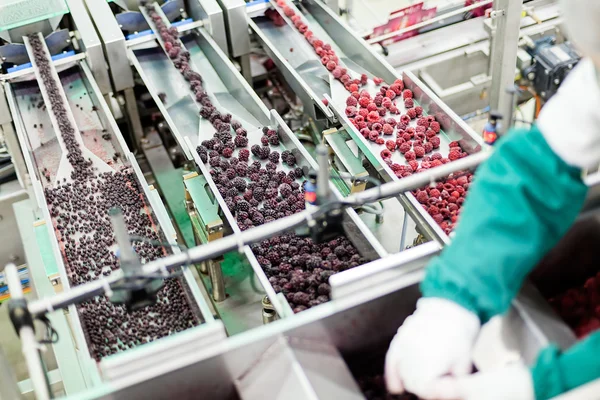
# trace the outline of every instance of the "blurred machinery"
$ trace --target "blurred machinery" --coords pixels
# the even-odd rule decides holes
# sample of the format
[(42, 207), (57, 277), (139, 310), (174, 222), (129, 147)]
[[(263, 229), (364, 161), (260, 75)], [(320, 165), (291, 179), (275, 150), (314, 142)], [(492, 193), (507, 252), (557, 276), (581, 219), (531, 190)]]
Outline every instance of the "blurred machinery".
[[(559, 21), (553, 2), (539, 0), (516, 6), (497, 1), (494, 20), (484, 17), (492, 2), (439, 2), (432, 13), (430, 1), (406, 10), (388, 10), (397, 17), (419, 12), (420, 17), (401, 29), (419, 26), (418, 34), (396, 41), (378, 18), (355, 30), (360, 3), (312, 0), (277, 2), (230, 0), (109, 1), (93, 0), (12, 0), (0, 6), (0, 134), (7, 151), (0, 149), (0, 164), (9, 157), (17, 180), (5, 203), (0, 183), (0, 235), (6, 245), (0, 249), (0, 265), (10, 264), (0, 279), (0, 296), (11, 286), (11, 317), (22, 342), (31, 379), (15, 384), (0, 355), (0, 396), (33, 392), (37, 398), (196, 398), (199, 393), (210, 399), (300, 399), (364, 398), (383, 370), (362, 371), (360, 365), (366, 358), (381, 366), (382, 351), (403, 319), (413, 311), (425, 264), (451, 240), (450, 216), (431, 215), (418, 193), (470, 175), (490, 153), (482, 138), (459, 115), (486, 107), (492, 98), (499, 105), (513, 104), (514, 95), (501, 90), (502, 82), (514, 83), (517, 64), (521, 82), (544, 100), (550, 97), (578, 57), (555, 29)], [(410, 95), (398, 103), (398, 114), (422, 113), (404, 127), (435, 123), (440, 166), (407, 174), (411, 159), (400, 151), (384, 157), (388, 144), (366, 138), (349, 111), (349, 92), (298, 30), (298, 20), (330, 47), (350, 76), (367, 78), (363, 89), (375, 93), (381, 90), (372, 78), (401, 83)], [(510, 333), (504, 347), (529, 362), (550, 339), (567, 348), (576, 338), (533, 286), (526, 287), (502, 325)], [(276, 191), (272, 199), (278, 212), (257, 215), (238, 206), (255, 200), (254, 212), (261, 203), (252, 191), (260, 180), (242, 168), (243, 188), (253, 184), (248, 197), (226, 195), (240, 175), (234, 162), (216, 165), (201, 149), (217, 136), (231, 142), (230, 125), (245, 146), (233, 146), (228, 158), (243, 159), (239, 147), (248, 147), (257, 170), (279, 169), (268, 178), (298, 191), (304, 212)], [(47, 371), (39, 353), (46, 346), (52, 346), (59, 369)], [(39, 299), (26, 299), (18, 288), (31, 281)], [(299, 269), (309, 284), (277, 275)], [(511, 59), (517, 59), (510, 68), (494, 68), (494, 57)], [(523, 49), (493, 46), (507, 35)], [(19, 276), (14, 265), (27, 262), (29, 276)], [(277, 158), (261, 157), (260, 147), (270, 146)], [(342, 260), (350, 267), (334, 274), (333, 262)], [(123, 208), (123, 218), (107, 219), (116, 206)], [(289, 292), (298, 285), (312, 300)], [(85, 210), (71, 210), (68, 205), (78, 200)], [(210, 105), (222, 113), (201, 116)], [(500, 74), (492, 96), (492, 74)], [(232, 174), (219, 177), (219, 167)], [(81, 200), (71, 186), (86, 194)], [(285, 254), (288, 267), (275, 250)], [(295, 254), (313, 254), (304, 260)], [(304, 180), (311, 182), (300, 192)]]

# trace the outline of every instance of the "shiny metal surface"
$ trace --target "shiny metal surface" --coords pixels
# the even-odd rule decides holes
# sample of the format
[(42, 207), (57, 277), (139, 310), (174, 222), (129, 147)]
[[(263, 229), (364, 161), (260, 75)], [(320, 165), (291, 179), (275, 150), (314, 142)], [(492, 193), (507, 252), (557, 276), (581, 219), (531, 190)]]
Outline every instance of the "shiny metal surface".
[(187, 4), (189, 13), (195, 21), (203, 21), (206, 29), (212, 38), (218, 45), (225, 54), (229, 54), (230, 50), (227, 37), (225, 15), (217, 0), (187, 0)]
[(86, 53), (86, 59), (93, 73), (96, 82), (102, 94), (108, 94), (111, 90), (111, 86), (110, 79), (102, 46), (102, 43), (95, 29), (92, 21), (88, 13), (83, 0), (66, 0), (70, 11), (71, 16), (75, 23), (78, 32), (82, 51)]
[(104, 46), (109, 66), (113, 84), (116, 91), (120, 91), (134, 86), (132, 72), (127, 57), (125, 57), (126, 49), (125, 38), (107, 2), (94, 0), (85, 0), (89, 12), (99, 33)]
[(246, 2), (242, 0), (217, 0), (225, 15), (225, 23), (229, 47), (229, 51), (232, 57), (239, 57), (248, 54), (250, 51), (250, 37), (248, 33), (248, 28), (246, 6)]
[[(191, 60), (203, 76), (206, 89), (221, 106), (252, 129), (256, 129), (268, 124), (269, 120), (268, 110), (249, 85), (239, 74), (223, 52), (203, 28), (199, 28), (181, 38), (191, 54)], [(174, 67), (162, 49), (157, 46), (149, 48), (144, 43), (143, 48), (133, 48), (128, 51), (130, 60), (146, 84), (149, 91), (187, 157), (191, 159), (191, 154), (184, 142), (185, 137), (189, 137), (192, 143), (197, 143), (200, 134), (198, 128), (200, 123), (199, 108), (192, 98), (188, 83)], [(212, 136), (213, 128), (209, 124), (202, 127), (209, 131), (201, 134)], [(163, 93), (167, 96), (164, 102), (159, 98), (158, 93)]]

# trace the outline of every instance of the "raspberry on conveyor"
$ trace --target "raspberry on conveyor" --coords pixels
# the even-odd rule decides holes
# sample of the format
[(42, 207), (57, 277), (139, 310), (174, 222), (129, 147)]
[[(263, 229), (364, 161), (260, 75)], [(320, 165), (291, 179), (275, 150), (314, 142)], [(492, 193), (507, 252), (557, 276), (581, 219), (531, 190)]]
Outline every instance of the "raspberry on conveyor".
[[(381, 78), (373, 77), (372, 82), (379, 88), (378, 92), (372, 94), (366, 89), (360, 89), (370, 81), (364, 73), (360, 79), (352, 79), (347, 70), (339, 64), (339, 58), (329, 44), (325, 43), (314, 35), (286, 0), (278, 0), (277, 4), (286, 16), (291, 19), (297, 29), (303, 27), (306, 40), (312, 45), (315, 52), (321, 58), (322, 62), (345, 87), (351, 94), (346, 100), (345, 114), (349, 117), (351, 122), (365, 139), (376, 144), (384, 146), (380, 154), (385, 163), (391, 166), (394, 150), (403, 154), (407, 164), (406, 168), (392, 170), (398, 179), (468, 156), (455, 141), (447, 157), (437, 161), (432, 161), (430, 154), (441, 146), (441, 141), (438, 135), (441, 131), (440, 123), (432, 116), (423, 116), (423, 107), (415, 105), (413, 92), (406, 87), (400, 78), (387, 87)], [(455, 225), (459, 212), (449, 213), (443, 211), (443, 214), (432, 215), (446, 233), (450, 232)], [(395, 134), (396, 143), (395, 147), (384, 137)], [(455, 203), (460, 208), (464, 196), (461, 195)], [(336, 68), (330, 69), (329, 60), (335, 60)], [(401, 106), (406, 108), (406, 113), (400, 115)], [(445, 202), (449, 199), (438, 199)], [(399, 118), (393, 117), (400, 114)], [(447, 205), (442, 210), (447, 210)]]
[(549, 299), (549, 303), (560, 316), (573, 330), (578, 338), (581, 339), (600, 328), (600, 272), (597, 275), (587, 279), (583, 286), (570, 289), (563, 293)]
[[(67, 110), (59, 91), (58, 84), (53, 78), (50, 65), (42, 44), (37, 35), (31, 35), (30, 40), (36, 62), (44, 79), (42, 83), (48, 92), (51, 103), (50, 108), (56, 117), (59, 128), (59, 133), (67, 148), (67, 159), (73, 167), (72, 182), (61, 181), (54, 187), (46, 187), (44, 192), (71, 286), (76, 286), (110, 274), (119, 268), (118, 259), (109, 248), (116, 243), (107, 211), (113, 207), (121, 207), (130, 234), (161, 241), (151, 215), (139, 211), (147, 209), (139, 183), (131, 169), (99, 174), (95, 173), (89, 161), (84, 160), (81, 149), (75, 137), (75, 129), (67, 116)], [(186, 329), (199, 323), (190, 306), (177, 279), (167, 279), (157, 295), (158, 301), (155, 305), (129, 313), (124, 306), (112, 304), (104, 295), (79, 304), (77, 308), (92, 357), (99, 361), (103, 357), (131, 348)], [(166, 255), (164, 249), (153, 246), (146, 242), (140, 242), (133, 247), (144, 263)]]

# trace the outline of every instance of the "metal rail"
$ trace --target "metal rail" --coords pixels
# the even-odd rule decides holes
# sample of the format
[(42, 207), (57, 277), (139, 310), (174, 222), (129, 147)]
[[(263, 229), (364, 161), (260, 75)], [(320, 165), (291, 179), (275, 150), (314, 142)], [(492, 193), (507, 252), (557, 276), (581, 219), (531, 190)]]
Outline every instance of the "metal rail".
[[(334, 201), (312, 210), (307, 210), (240, 233), (236, 235), (228, 236), (210, 243), (190, 249), (186, 252), (151, 261), (143, 266), (143, 273), (148, 275), (167, 274), (169, 270), (188, 264), (199, 262), (219, 256), (229, 251), (241, 250), (246, 246), (269, 238), (279, 233), (291, 230), (297, 227), (305, 225), (312, 227), (316, 226), (318, 218), (329, 215), (335, 218), (340, 216), (343, 208), (393, 196), (422, 187), (455, 172), (474, 168), (484, 161), (490, 156), (491, 152), (480, 152), (465, 158), (410, 176), (399, 181), (387, 183), (350, 196), (343, 200)], [(36, 300), (28, 304), (28, 309), (33, 316), (39, 316), (70, 305), (111, 291), (110, 286), (123, 278), (123, 272), (118, 270), (108, 277), (99, 279), (73, 288), (67, 292), (60, 293), (49, 299)]]

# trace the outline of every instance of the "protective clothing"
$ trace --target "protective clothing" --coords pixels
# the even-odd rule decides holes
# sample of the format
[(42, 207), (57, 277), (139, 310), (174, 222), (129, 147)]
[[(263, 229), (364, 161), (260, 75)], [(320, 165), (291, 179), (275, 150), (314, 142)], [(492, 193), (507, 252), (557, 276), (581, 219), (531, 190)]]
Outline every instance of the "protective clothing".
[(471, 351), (480, 327), (479, 318), (473, 313), (451, 301), (435, 298), (422, 298), (417, 303), (417, 309), (415, 313), (407, 318), (398, 333), (393, 340), (386, 356), (385, 367), (386, 384), (390, 393), (401, 393), (405, 390), (415, 393), (419, 393), (422, 398), (430, 398), (427, 392), (432, 387), (431, 382), (448, 373), (456, 375), (468, 375), (472, 370)]
[[(425, 297), (451, 300), (473, 313), (484, 323), (494, 316), (506, 312), (528, 273), (561, 238), (574, 222), (583, 204), (588, 189), (581, 178), (581, 169), (595, 164), (600, 158), (600, 91), (592, 62), (583, 59), (540, 114), (539, 126), (528, 130), (515, 130), (499, 140), (495, 153), (478, 169), (463, 208), (453, 241), (428, 267), (421, 289)], [(531, 372), (536, 399), (545, 399), (584, 384), (600, 376), (600, 331), (562, 354), (554, 346), (543, 351)], [(390, 348), (394, 358), (406, 358), (406, 364), (419, 363), (449, 365), (450, 360), (463, 358), (453, 350), (446, 356), (422, 354), (420, 358), (408, 351), (397, 351), (392, 344)], [(433, 345), (431, 336), (414, 331), (414, 323), (399, 328), (397, 336), (415, 338), (412, 345), (421, 348)], [(426, 391), (414, 393), (427, 399), (454, 379), (456, 384), (464, 380), (440, 376), (436, 379), (428, 376), (430, 384)], [(397, 372), (406, 389), (413, 385), (407, 379), (414, 379), (402, 368)], [(527, 388), (525, 384), (517, 395), (506, 398), (527, 398)], [(507, 375), (500, 374), (495, 377), (502, 381)], [(572, 129), (572, 119), (576, 119), (576, 129)], [(462, 332), (470, 337), (471, 329)], [(456, 331), (450, 331), (448, 335), (456, 336)], [(386, 376), (387, 382), (394, 382), (391, 377)], [(492, 392), (483, 399), (492, 399)], [(460, 341), (459, 348), (465, 349)]]
[(568, 36), (579, 48), (585, 54), (595, 60), (600, 60), (600, 24), (597, 23), (600, 21), (600, 2), (596, 1), (582, 0), (561, 0), (561, 15), (563, 16)]
[(534, 400), (534, 389), (531, 375), (528, 368), (523, 363), (517, 363), (496, 370), (476, 373), (468, 376), (457, 378), (442, 378), (436, 386), (436, 400), (479, 400), (483, 399), (490, 400)]

